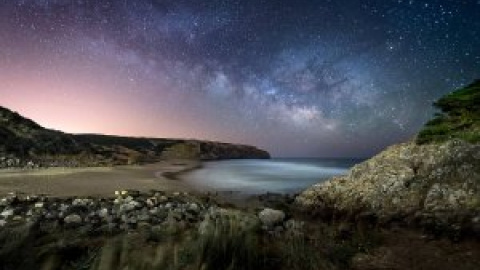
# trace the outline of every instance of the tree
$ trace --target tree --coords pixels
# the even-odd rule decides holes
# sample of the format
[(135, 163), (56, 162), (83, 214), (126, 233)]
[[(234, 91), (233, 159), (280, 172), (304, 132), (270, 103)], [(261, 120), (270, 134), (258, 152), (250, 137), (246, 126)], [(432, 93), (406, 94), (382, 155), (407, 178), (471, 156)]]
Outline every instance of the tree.
[(425, 128), (417, 135), (417, 143), (421, 144), (433, 142), (441, 142), (450, 139), (462, 139), (473, 143), (480, 142), (480, 79), (469, 85), (444, 96), (434, 103), (433, 106), (440, 110), (433, 119), (426, 123)]

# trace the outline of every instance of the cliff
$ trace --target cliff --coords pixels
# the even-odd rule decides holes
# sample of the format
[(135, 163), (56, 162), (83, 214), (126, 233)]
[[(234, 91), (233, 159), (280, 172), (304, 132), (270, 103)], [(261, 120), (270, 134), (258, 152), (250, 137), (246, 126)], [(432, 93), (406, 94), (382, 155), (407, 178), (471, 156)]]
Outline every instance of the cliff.
[(138, 138), (89, 134), (74, 135), (44, 128), (33, 121), (24, 117), (6, 108), (0, 107), (0, 168), (13, 167), (39, 167), (64, 166), (68, 167), (77, 166), (102, 166), (132, 164), (153, 162), (163, 159), (192, 159), (207, 160), (253, 158), (269, 158), (269, 153), (251, 146), (192, 140), (150, 138)]
[[(475, 139), (479, 135), (477, 131), (480, 121), (476, 114), (479, 110), (480, 103), (471, 103), (471, 99), (455, 92), (440, 100), (438, 104), (448, 99), (457, 108), (437, 114), (437, 120), (429, 122), (425, 128), (415, 140), (392, 146), (369, 160), (353, 167), (347, 175), (333, 178), (326, 182), (317, 184), (306, 190), (296, 198), (296, 202), (303, 210), (326, 217), (342, 216), (357, 220), (367, 216), (383, 223), (398, 222), (422, 227), (433, 232), (451, 232), (458, 234), (473, 232), (480, 236), (480, 145)], [(479, 89), (478, 82), (467, 87), (470, 97), (478, 97)], [(441, 125), (443, 130), (439, 132), (435, 125)], [(454, 119), (464, 119), (463, 124)], [(465, 94), (465, 88), (458, 91)], [(444, 126), (456, 125), (449, 129)]]

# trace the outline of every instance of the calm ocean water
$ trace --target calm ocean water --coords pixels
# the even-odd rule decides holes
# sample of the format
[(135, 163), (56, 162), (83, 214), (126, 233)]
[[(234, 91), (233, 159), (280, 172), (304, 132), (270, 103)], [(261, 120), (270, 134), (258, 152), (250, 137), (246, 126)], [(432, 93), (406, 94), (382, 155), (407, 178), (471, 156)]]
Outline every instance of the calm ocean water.
[(180, 178), (202, 190), (231, 191), (249, 194), (256, 194), (269, 192), (280, 193), (296, 193), (316, 183), (329, 178), (333, 176), (345, 174), (352, 166), (362, 161), (358, 159), (273, 159), (269, 160), (234, 160), (206, 162), (203, 168), (186, 174)]

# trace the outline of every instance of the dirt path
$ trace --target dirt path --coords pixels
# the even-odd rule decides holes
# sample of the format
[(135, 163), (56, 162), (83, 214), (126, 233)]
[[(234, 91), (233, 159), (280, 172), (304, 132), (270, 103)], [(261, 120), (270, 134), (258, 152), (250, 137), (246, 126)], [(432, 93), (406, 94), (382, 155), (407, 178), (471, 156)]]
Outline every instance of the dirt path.
[(191, 191), (191, 189), (185, 182), (170, 179), (165, 177), (165, 175), (192, 169), (201, 165), (196, 161), (163, 161), (155, 164), (139, 166), (103, 167), (97, 168), (58, 168), (44, 169), (32, 171), (14, 170), (6, 170), (0, 171), (0, 196), (12, 192), (31, 194), (44, 194), (52, 196), (113, 196), (115, 190), (121, 190), (130, 189), (142, 191), (156, 190), (173, 191)]

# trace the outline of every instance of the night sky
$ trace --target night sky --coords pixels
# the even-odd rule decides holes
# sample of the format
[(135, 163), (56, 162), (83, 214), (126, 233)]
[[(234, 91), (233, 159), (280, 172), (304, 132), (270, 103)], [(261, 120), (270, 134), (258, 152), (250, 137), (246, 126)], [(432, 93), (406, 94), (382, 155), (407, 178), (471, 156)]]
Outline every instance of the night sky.
[(321, 0), (232, 0), (192, 1), (176, 0), (0, 0), (0, 104), (17, 111), (47, 127), (75, 133), (99, 133), (141, 136), (193, 138), (252, 144), (270, 151), (274, 156), (319, 157), (355, 157), (372, 155), (388, 145), (410, 139), (432, 115), (431, 103), (439, 97), (480, 77), (480, 1), (474, 0)]

